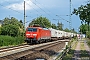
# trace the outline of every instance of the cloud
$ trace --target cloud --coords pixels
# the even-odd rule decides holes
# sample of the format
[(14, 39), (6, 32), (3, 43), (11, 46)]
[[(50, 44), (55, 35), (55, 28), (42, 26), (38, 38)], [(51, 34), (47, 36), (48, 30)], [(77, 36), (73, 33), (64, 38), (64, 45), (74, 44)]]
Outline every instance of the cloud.
[[(26, 3), (26, 6), (25, 7), (26, 7), (26, 10), (30, 10), (34, 8), (34, 9), (39, 9), (39, 7), (41, 8), (44, 8), (44, 7), (48, 9), (49, 8), (50, 9), (50, 8), (62, 8), (63, 9), (63, 8), (68, 8), (69, 7), (69, 0), (66, 1), (67, 0), (59, 1), (59, 0), (54, 0), (52, 1), (52, 0), (45, 0), (43, 1), (43, 0), (32, 0), (34, 3), (31, 2), (30, 0), (25, 0)], [(6, 6), (7, 8), (11, 8), (15, 10), (24, 10), (24, 0), (0, 0), (4, 2), (7, 1), (9, 2), (10, 1), (10, 2), (13, 2), (13, 4), (10, 4), (10, 5)], [(76, 0), (75, 1), (72, 1), (73, 5), (76, 5), (76, 3), (78, 3), (83, 0), (82, 0), (79, 1), (77, 0), (77, 1)], [(77, 2), (74, 4), (73, 2)], [(37, 2), (37, 1), (39, 1)], [(38, 3), (38, 2), (40, 2)], [(34, 4), (34, 3), (36, 3)], [(38, 6), (40, 6), (38, 7)], [(45, 6), (43, 7), (43, 6)], [(40, 4), (39, 4), (40, 3)]]
[(12, 2), (19, 1), (21, 0), (1, 0), (0, 3), (8, 2)]
[[(65, 6), (63, 6), (63, 4), (64, 2), (63, 1), (58, 2), (58, 0), (57, 1), (55, 0), (53, 2), (52, 0), (45, 0), (44, 2), (43, 0), (32, 0), (33, 2), (30, 1), (30, 0), (25, 0), (26, 3), (25, 5), (27, 5), (25, 6), (26, 7), (26, 10), (30, 10), (34, 8), (34, 9), (40, 9), (40, 8), (44, 8), (44, 7), (48, 9), (48, 8), (59, 8), (59, 7), (65, 7)], [(7, 6), (5, 7), (10, 8), (15, 10), (24, 10), (24, 0), (4, 0), (4, 1), (12, 1), (14, 3)], [(15, 3), (15, 2), (17, 2)], [(40, 2), (38, 3), (38, 2)], [(43, 6), (45, 6), (43, 7)], [(39, 8), (39, 7), (41, 7)], [(38, 2), (37, 1), (38, 1)], [(33, 3), (34, 2), (34, 3)], [(40, 3), (40, 4), (39, 3)]]
[[(24, 10), (24, 1), (18, 3), (14, 3), (5, 7), (10, 8), (16, 10)], [(33, 9), (29, 6), (32, 6), (32, 2), (28, 1), (30, 0), (25, 0), (26, 4), (25, 5), (25, 9), (28, 10)]]

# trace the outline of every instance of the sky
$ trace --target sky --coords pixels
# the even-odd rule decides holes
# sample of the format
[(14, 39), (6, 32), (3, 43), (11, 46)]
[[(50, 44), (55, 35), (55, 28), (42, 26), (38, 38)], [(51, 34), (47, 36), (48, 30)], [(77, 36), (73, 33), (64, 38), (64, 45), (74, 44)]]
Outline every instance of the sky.
[[(51, 23), (53, 23), (57, 25), (58, 21), (63, 24), (64, 29), (66, 28), (70, 28), (70, 26), (71, 24), (71, 28), (74, 28), (76, 32), (77, 31), (78, 32), (80, 24), (81, 25), (79, 17), (75, 15), (71, 15), (71, 20), (69, 15), (68, 17), (69, 14), (70, 16), (70, 0), (5, 0), (0, 0), (0, 20), (2, 20), (6, 17), (10, 18), (11, 17), (15, 17), (16, 19), (24, 21), (24, 1), (25, 1), (25, 13), (27, 17), (26, 18), (26, 28), (30, 22), (34, 19), (40, 16), (45, 17), (49, 19)], [(74, 8), (76, 8), (76, 9), (82, 5), (88, 4), (87, 3), (88, 0), (71, 0), (71, 13), (72, 13)], [(70, 21), (72, 23), (70, 24), (66, 21)]]

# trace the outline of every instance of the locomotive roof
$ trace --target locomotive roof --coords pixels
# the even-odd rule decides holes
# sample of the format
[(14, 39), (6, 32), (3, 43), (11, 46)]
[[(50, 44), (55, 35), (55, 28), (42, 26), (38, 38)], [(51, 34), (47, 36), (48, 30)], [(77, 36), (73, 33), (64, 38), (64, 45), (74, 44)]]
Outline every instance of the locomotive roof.
[(43, 27), (38, 27), (29, 26), (29, 27), (26, 28), (41, 28)]
[(41, 29), (48, 30), (47, 28), (37, 27), (36, 27), (31, 26), (26, 28), (37, 28)]

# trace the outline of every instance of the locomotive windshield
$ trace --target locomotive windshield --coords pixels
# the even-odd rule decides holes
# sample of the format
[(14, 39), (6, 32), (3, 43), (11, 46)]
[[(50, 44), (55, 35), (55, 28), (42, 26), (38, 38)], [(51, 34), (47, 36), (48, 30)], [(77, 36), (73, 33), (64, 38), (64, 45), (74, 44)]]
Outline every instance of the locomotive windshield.
[(36, 32), (37, 32), (37, 28), (28, 28), (27, 31)]

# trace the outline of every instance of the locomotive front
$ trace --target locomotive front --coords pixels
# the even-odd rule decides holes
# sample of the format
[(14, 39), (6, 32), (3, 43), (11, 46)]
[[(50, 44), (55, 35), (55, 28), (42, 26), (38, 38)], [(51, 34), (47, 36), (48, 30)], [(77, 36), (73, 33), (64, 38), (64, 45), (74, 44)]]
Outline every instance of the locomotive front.
[(28, 43), (36, 42), (38, 33), (37, 30), (38, 32), (38, 28), (28, 27), (26, 30), (25, 36), (26, 38), (25, 42), (26, 41)]

